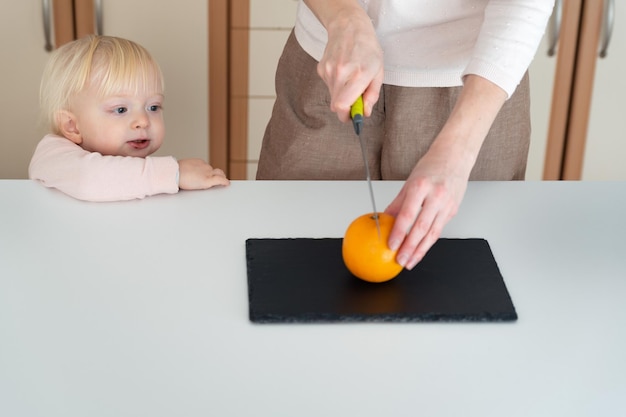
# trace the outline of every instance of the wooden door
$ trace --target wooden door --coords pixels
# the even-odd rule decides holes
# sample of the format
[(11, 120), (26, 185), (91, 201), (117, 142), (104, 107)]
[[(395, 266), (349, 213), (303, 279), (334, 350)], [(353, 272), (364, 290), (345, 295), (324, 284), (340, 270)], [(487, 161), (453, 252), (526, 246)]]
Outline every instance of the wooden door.
[(254, 179), (264, 130), (269, 119), (275, 98), (274, 75), (283, 46), (295, 22), (297, 0), (211, 0), (209, 6), (210, 50), (210, 145), (211, 163), (216, 166), (227, 167), (230, 179)]
[(247, 28), (249, 19), (249, 0), (210, 0), (209, 5), (209, 111), (210, 165), (222, 168), (230, 179), (246, 179), (246, 166), (240, 163), (247, 144), (247, 107), (242, 99), (248, 88), (248, 48), (249, 44)]

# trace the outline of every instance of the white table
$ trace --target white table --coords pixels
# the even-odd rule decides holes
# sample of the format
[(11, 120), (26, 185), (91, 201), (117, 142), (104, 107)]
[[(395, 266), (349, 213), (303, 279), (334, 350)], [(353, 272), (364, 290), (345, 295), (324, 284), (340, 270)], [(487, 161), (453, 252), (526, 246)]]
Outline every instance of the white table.
[[(518, 313), (517, 323), (295, 324), (271, 325), (253, 324), (248, 321), (245, 240), (251, 237), (340, 237), (351, 220), (369, 209), (368, 193), (364, 182), (233, 182), (229, 188), (152, 197), (139, 201), (112, 203), (84, 203), (30, 181), (0, 180), (0, 417), (195, 416), (526, 416), (626, 416), (626, 182), (558, 182), (471, 183), (460, 211), (443, 232), (446, 237), (483, 237), (489, 241)], [(374, 183), (378, 206), (385, 207), (401, 187), (399, 182)]]

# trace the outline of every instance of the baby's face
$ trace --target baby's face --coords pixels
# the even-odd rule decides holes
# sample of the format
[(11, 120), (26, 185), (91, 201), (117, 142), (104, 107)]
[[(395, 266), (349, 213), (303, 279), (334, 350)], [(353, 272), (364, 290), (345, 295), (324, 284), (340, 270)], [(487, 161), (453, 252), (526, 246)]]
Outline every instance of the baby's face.
[(161, 91), (154, 91), (150, 89), (139, 89), (139, 91), (122, 91), (103, 97), (98, 94), (96, 87), (91, 86), (78, 94), (73, 104), (73, 112), (76, 117), (77, 127), (82, 137), (82, 142), (80, 146), (89, 151), (109, 155), (145, 157), (159, 149), (163, 142), (165, 132), (162, 107), (163, 101), (163, 95)]

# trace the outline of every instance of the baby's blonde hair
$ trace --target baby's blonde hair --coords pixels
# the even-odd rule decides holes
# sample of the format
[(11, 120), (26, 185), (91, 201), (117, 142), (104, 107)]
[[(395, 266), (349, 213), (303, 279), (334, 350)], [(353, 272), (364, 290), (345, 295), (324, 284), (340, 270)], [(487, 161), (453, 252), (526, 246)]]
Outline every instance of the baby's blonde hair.
[(78, 93), (93, 84), (98, 86), (98, 94), (103, 97), (123, 91), (131, 91), (138, 92), (144, 89), (153, 89), (160, 94), (164, 92), (164, 83), (162, 73), (157, 63), (145, 48), (132, 41), (116, 37), (92, 35), (67, 43), (53, 52), (44, 69), (40, 89), (40, 104), (43, 120), (54, 134), (60, 134), (58, 119), (59, 112), (63, 110), (71, 110), (72, 100)]

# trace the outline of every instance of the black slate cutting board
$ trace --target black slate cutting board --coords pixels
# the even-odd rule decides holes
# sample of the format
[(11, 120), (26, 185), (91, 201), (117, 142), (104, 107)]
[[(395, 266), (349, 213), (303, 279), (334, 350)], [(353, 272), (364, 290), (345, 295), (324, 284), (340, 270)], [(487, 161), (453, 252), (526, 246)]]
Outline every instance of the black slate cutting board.
[(439, 239), (419, 264), (412, 271), (404, 270), (396, 278), (384, 283), (369, 283), (354, 277), (344, 265), (341, 252), (342, 238), (311, 239), (307, 238), (289, 239), (247, 239), (246, 244), (250, 321), (260, 323), (307, 322), (409, 322), (432, 321), (512, 321), (517, 319), (517, 314), (489, 245), (485, 239)]

